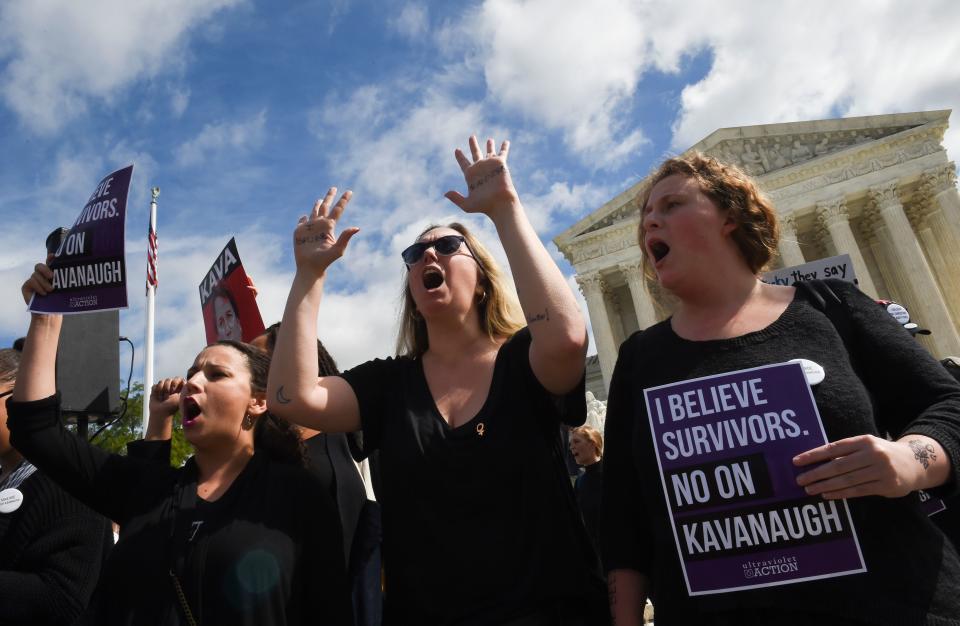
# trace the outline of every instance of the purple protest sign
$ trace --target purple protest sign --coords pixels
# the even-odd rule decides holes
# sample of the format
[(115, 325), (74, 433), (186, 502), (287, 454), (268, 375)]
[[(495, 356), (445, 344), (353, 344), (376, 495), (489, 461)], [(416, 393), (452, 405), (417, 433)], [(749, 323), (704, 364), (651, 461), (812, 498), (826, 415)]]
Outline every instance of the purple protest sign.
[(793, 466), (793, 456), (828, 442), (813, 396), (800, 363), (782, 363), (674, 383), (644, 390), (661, 476), (661, 481), (689, 594), (700, 595), (764, 587), (851, 574), (866, 570), (846, 501), (824, 500), (819, 496), (808, 496), (795, 480), (804, 469)]
[(113, 310), (127, 307), (126, 275), (124, 249), (126, 203), (133, 167), (132, 164), (107, 176), (100, 182), (60, 245), (49, 265), (53, 272), (53, 291), (45, 296), (34, 296), (29, 306), (30, 312), (68, 314)]
[(942, 512), (947, 509), (946, 504), (943, 499), (932, 496), (924, 490), (919, 490), (918, 494), (920, 501), (921, 510), (929, 517)]

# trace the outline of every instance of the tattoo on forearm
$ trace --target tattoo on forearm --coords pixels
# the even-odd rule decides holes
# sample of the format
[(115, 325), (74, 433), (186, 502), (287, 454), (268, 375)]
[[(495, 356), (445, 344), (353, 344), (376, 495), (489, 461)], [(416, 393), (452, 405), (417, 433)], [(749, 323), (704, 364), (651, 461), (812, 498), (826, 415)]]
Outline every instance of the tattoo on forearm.
[(494, 177), (504, 174), (506, 171), (506, 167), (502, 164), (501, 166), (480, 178), (474, 182), (468, 184), (469, 191), (473, 191), (486, 183)]
[(291, 402), (291, 400), (285, 397), (283, 393), (284, 386), (283, 388), (282, 384), (278, 389), (276, 394), (276, 398), (279, 404), (287, 404)]
[(611, 576), (608, 581), (608, 596), (609, 608), (613, 625), (616, 626), (616, 613), (615, 609), (616, 603), (616, 580), (614, 576)]
[(549, 321), (549, 312), (546, 308), (543, 313), (539, 313), (535, 315), (527, 317), (527, 321), (528, 325), (541, 321)]
[(908, 444), (914, 452), (915, 459), (926, 469), (928, 469), (931, 462), (935, 462), (937, 458), (932, 444), (925, 444), (918, 440), (909, 440)]

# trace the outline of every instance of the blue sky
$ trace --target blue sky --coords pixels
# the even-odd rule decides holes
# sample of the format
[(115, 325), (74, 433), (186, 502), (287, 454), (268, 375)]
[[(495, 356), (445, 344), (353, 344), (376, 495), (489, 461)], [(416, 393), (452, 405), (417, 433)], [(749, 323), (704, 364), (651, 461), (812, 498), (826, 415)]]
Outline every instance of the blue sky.
[[(465, 3), (344, 0), (280, 3), (251, 0), (87, 0), (9, 0), (0, 6), (0, 207), (4, 227), (0, 233), (0, 345), (22, 334), (28, 320), (17, 287), (42, 255), (43, 238), (54, 226), (72, 222), (99, 179), (114, 168), (136, 163), (126, 226), (131, 308), (121, 313), (121, 333), (142, 345), (144, 249), (150, 186), (159, 185), (160, 282), (157, 324), (157, 374), (181, 374), (204, 342), (197, 286), (217, 253), (234, 234), (245, 264), (260, 290), (259, 302), (267, 323), (279, 319), (293, 269), (289, 241), (294, 222), (330, 184), (356, 191), (344, 222), (363, 229), (332, 274), (320, 321), (320, 335), (343, 366), (391, 353), (402, 270), (398, 253), (427, 222), (465, 218), (503, 259), (489, 222), (460, 215), (442, 192), (464, 186), (451, 152), (471, 134), (512, 139), (511, 168), (532, 221), (545, 242), (644, 176), (664, 154), (683, 150), (719, 127), (952, 107), (960, 100), (960, 4), (953, 2), (687, 2), (504, 0)], [(954, 156), (960, 148), (960, 134), (949, 131), (945, 143)], [(566, 275), (573, 272), (548, 242)]]

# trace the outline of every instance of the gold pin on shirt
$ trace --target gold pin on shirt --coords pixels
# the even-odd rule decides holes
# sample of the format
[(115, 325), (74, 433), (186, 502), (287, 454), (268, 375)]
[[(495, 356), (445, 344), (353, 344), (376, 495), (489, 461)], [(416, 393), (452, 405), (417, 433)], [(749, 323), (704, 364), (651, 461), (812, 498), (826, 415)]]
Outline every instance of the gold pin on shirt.
[(485, 426), (483, 422), (479, 422), (481, 423), (478, 423), (475, 430), (478, 435), (478, 436), (483, 437), (485, 432)]

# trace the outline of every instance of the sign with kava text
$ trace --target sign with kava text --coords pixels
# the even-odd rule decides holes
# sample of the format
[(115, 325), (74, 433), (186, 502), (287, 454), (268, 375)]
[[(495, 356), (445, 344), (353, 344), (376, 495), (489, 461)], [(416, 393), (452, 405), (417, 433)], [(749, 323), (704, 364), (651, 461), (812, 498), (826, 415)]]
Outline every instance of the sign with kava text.
[(782, 363), (674, 383), (644, 390), (664, 494), (689, 595), (701, 595), (742, 590), (852, 574), (866, 571), (857, 536), (846, 502), (807, 495), (795, 478), (809, 469), (793, 466), (792, 457), (828, 442), (813, 396), (799, 363)]
[(231, 238), (219, 255), (199, 286), (201, 305), (208, 345), (221, 340), (230, 340), (248, 342), (263, 333), (265, 329), (260, 312), (247, 275), (241, 262), (235, 239)]
[(106, 176), (100, 182), (67, 234), (62, 240), (49, 266), (53, 273), (53, 291), (44, 296), (35, 295), (30, 302), (29, 311), (41, 313), (66, 314), (113, 310), (127, 307), (126, 275), (124, 249), (126, 204), (133, 167), (131, 165)]

